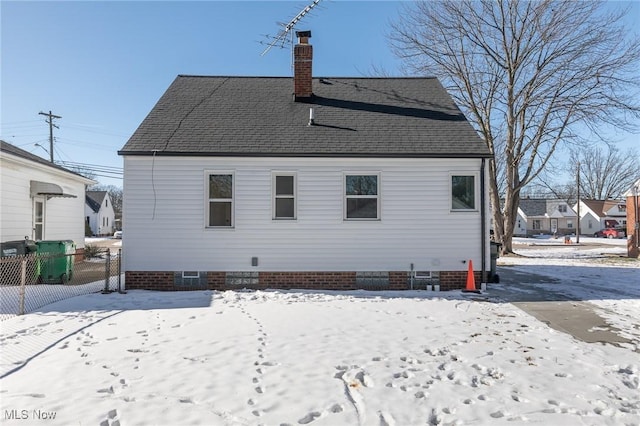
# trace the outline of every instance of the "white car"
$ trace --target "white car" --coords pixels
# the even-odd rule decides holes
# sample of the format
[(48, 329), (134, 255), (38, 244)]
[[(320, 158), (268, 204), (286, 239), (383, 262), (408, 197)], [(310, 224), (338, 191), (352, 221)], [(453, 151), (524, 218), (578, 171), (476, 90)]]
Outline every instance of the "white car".
[(115, 231), (114, 235), (112, 236), (117, 239), (121, 239), (122, 237), (122, 231), (121, 230)]

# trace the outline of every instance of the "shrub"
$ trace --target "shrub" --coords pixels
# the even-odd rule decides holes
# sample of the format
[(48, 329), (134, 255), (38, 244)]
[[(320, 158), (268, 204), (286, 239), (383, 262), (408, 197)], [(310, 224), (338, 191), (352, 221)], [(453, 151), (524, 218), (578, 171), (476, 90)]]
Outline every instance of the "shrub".
[(89, 259), (99, 257), (102, 251), (99, 246), (91, 245), (86, 245), (84, 249), (84, 255), (85, 259)]

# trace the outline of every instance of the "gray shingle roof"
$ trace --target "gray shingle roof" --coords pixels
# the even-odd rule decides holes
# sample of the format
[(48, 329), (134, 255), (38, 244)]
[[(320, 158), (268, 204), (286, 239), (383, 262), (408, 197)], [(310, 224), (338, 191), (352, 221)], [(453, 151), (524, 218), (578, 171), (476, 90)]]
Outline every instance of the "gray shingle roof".
[(519, 207), (523, 212), (523, 213), (529, 217), (534, 216), (544, 216), (547, 212), (547, 200), (543, 199), (521, 199), (519, 203)]
[[(149, 155), (155, 150), (158, 155), (196, 155), (219, 156), (241, 155), (258, 156), (366, 156), (389, 157), (491, 157), (489, 150), (436, 78), (313, 78), (313, 97), (307, 102), (293, 102), (293, 79), (282, 77), (226, 77), (178, 76), (170, 86), (119, 153), (123, 155)], [(315, 124), (308, 126), (310, 108), (314, 108)]]
[(103, 201), (108, 191), (86, 191), (85, 198), (86, 204), (88, 204), (92, 210), (96, 213), (99, 211)]
[(77, 173), (67, 169), (61, 166), (51, 162), (36, 155), (22, 149), (5, 141), (0, 140), (0, 150), (15, 156), (25, 159), (59, 170), (87, 179), (87, 178)]

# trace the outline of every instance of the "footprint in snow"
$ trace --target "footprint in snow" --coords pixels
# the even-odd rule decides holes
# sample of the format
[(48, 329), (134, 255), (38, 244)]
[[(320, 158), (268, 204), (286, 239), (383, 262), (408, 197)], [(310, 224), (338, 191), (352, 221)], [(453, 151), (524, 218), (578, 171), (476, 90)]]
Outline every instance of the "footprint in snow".
[(312, 422), (321, 417), (321, 413), (317, 411), (316, 411), (309, 413), (297, 422), (300, 424), (308, 424)]
[(101, 422), (99, 426), (120, 426), (119, 414), (118, 413), (116, 409), (111, 409), (107, 414), (106, 419)]

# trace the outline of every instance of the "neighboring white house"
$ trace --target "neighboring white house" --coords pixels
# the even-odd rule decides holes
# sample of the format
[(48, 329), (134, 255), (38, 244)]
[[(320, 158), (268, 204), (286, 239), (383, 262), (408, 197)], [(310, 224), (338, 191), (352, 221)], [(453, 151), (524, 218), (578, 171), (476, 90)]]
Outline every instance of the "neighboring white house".
[(85, 219), (91, 230), (94, 236), (98, 236), (113, 235), (115, 228), (115, 212), (109, 195), (107, 191), (87, 191), (85, 199)]
[[(582, 234), (590, 235), (604, 228), (626, 228), (627, 216), (627, 207), (625, 201), (611, 200), (589, 200), (585, 199), (580, 201), (580, 230)], [(574, 207), (577, 212), (578, 206), (577, 202)]]
[(84, 249), (84, 222), (83, 217), (86, 186), (95, 182), (8, 143), (0, 140), (0, 179), (1, 185), (0, 198), (0, 238), (1, 242), (26, 239), (38, 240), (73, 240), (77, 249)]
[(563, 235), (570, 235), (576, 233), (577, 221), (577, 214), (566, 201), (558, 199), (536, 199), (526, 198), (520, 200), (516, 222), (514, 229), (514, 235), (523, 236), (528, 236), (538, 234)]
[(442, 289), (464, 288), (471, 259), (477, 282), (489, 271), (489, 215), (487, 165), (491, 153), (436, 78), (312, 78), (309, 32), (299, 32), (300, 41), (294, 48), (295, 73), (294, 78), (178, 76), (120, 152), (124, 159), (124, 266), (127, 288), (169, 289), (226, 288), (351, 288), (408, 289), (412, 270), (441, 284)]

